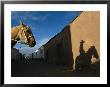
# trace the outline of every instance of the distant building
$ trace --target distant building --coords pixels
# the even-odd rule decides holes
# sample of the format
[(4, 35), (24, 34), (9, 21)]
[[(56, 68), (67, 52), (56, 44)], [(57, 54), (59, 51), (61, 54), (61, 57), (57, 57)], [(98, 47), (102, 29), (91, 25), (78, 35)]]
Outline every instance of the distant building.
[(29, 59), (33, 59), (33, 55), (34, 53), (26, 55), (25, 56), (25, 60), (26, 58)]
[(41, 46), (37, 51), (33, 53), (33, 58), (43, 58), (44, 60), (44, 46)]
[(20, 53), (18, 49), (14, 48), (12, 48), (11, 51), (11, 59), (13, 60), (17, 60), (22, 58), (22, 54)]
[[(100, 12), (98, 11), (85, 11), (83, 12), (75, 19), (68, 25), (59, 33), (47, 42), (44, 46), (44, 53), (46, 61), (50, 63), (56, 63), (60, 65), (75, 69), (75, 60), (76, 58), (79, 54), (80, 44), (81, 40), (84, 40), (85, 41), (84, 46), (85, 47), (83, 47), (86, 52), (90, 47), (94, 45), (97, 50), (99, 56), (100, 54)], [(40, 50), (37, 55), (41, 56), (40, 55)]]

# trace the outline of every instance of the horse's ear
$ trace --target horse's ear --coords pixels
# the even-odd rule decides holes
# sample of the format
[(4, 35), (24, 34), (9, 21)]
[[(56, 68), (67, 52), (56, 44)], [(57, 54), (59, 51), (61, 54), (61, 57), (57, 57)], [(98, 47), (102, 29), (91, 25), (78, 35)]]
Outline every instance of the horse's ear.
[(31, 26), (27, 26), (29, 30), (30, 28), (31, 30)]
[(25, 24), (21, 21), (20, 20), (20, 25), (24, 25)]
[(29, 26), (29, 29), (31, 29), (31, 26)]

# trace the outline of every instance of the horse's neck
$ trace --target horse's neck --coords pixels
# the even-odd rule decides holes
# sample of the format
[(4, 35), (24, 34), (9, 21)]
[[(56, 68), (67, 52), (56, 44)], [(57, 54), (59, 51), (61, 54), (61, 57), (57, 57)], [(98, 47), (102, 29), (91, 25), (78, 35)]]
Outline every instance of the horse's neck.
[(11, 30), (11, 38), (12, 40), (16, 40), (18, 36), (18, 34), (20, 30), (21, 27), (19, 26), (15, 27), (14, 26)]

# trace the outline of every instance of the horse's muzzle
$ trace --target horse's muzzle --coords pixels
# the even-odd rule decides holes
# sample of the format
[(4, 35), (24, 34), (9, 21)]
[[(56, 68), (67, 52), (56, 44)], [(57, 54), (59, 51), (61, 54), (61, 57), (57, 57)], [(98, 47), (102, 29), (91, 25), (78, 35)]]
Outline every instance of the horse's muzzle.
[(29, 43), (29, 47), (34, 47), (36, 45), (36, 41), (33, 41), (30, 45)]

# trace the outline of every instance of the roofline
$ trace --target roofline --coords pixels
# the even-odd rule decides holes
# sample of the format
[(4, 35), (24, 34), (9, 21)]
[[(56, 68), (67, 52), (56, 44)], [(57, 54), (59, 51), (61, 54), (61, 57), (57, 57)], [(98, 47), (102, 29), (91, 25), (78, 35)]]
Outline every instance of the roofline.
[(80, 14), (78, 15), (67, 25), (58, 33), (54, 36), (46, 43), (42, 46), (44, 46), (50, 42), (50, 41), (56, 37), (65, 30), (66, 30), (66, 27), (70, 26), (70, 24), (74, 21), (80, 16), (83, 11), (80, 11)]
[(79, 15), (75, 16), (77, 17), (73, 19), (69, 24), (70, 24), (74, 21), (80, 16), (83, 11), (80, 11)]

